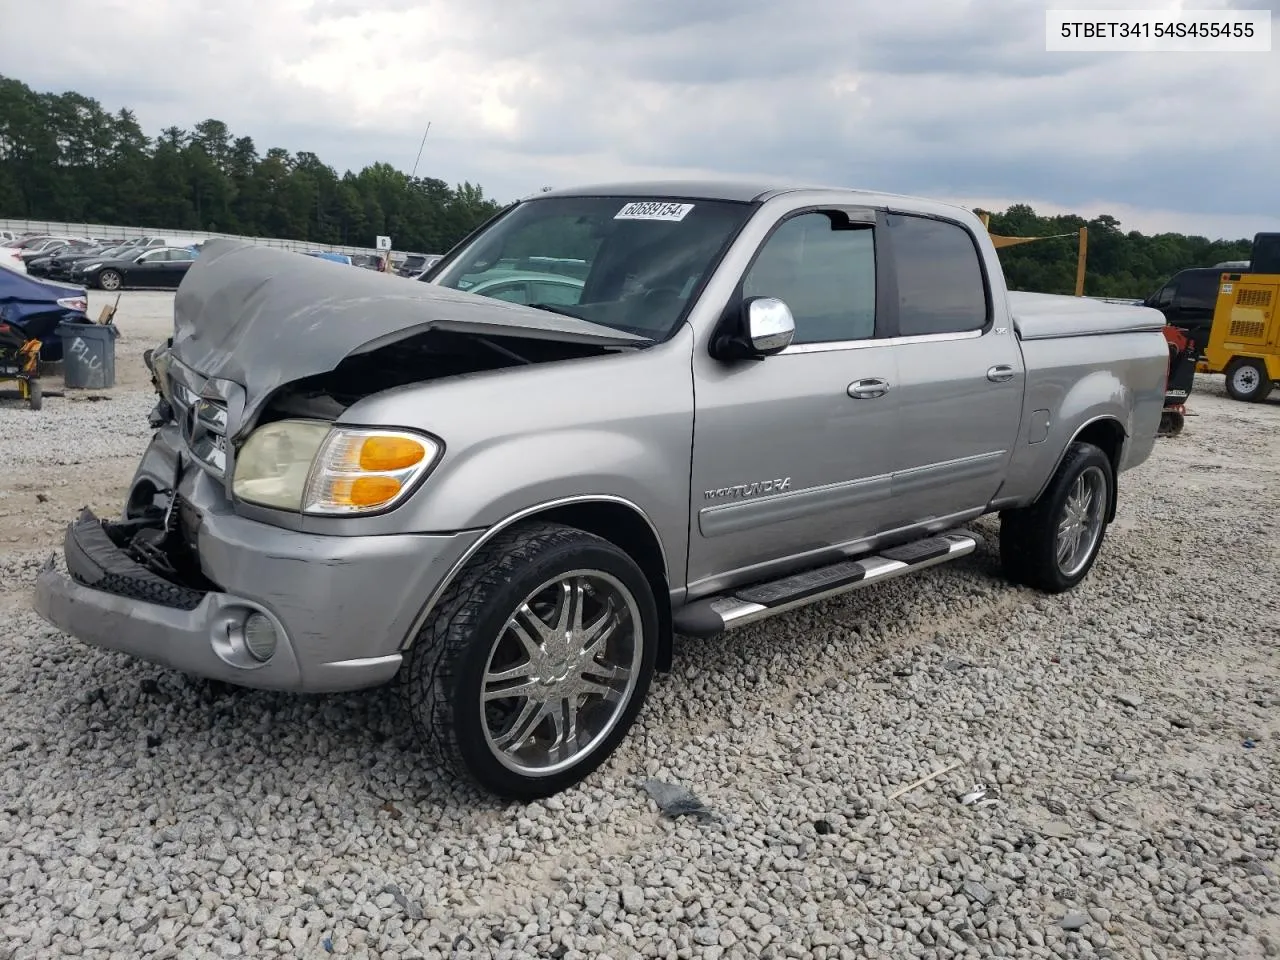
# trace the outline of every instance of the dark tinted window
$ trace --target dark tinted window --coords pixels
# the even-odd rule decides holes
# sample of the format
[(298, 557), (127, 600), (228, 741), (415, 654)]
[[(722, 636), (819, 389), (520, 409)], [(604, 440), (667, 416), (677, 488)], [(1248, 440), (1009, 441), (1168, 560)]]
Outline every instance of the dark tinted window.
[(1280, 233), (1256, 234), (1251, 255), (1251, 270), (1256, 273), (1265, 274), (1280, 274)]
[(1212, 309), (1216, 302), (1220, 272), (1216, 270), (1195, 270), (1185, 272), (1178, 280), (1177, 286), (1176, 305), (1184, 309)]
[(760, 296), (777, 297), (788, 305), (796, 323), (795, 343), (827, 342), (864, 339), (874, 336), (876, 283), (874, 233), (870, 226), (834, 229), (832, 219), (818, 212), (798, 215), (780, 225), (766, 242), (743, 282), (743, 298)]
[(968, 231), (958, 225), (921, 217), (891, 215), (888, 219), (899, 292), (899, 336), (911, 336), (971, 331), (983, 328), (987, 318), (987, 303), (983, 277), (977, 249)]

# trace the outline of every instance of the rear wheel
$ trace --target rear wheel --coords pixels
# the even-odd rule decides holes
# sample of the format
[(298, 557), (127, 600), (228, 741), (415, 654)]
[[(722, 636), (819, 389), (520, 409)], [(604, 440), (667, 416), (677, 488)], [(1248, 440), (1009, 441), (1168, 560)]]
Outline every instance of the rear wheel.
[(27, 399), (31, 409), (38, 412), (42, 407), (43, 398), (42, 391), (42, 387), (39, 379), (31, 379), (27, 381), (28, 392)]
[(1104, 538), (1114, 485), (1113, 467), (1105, 453), (1094, 444), (1074, 442), (1041, 498), (1029, 507), (1004, 512), (1001, 516), (1000, 553), (1005, 575), (1013, 581), (1050, 593), (1060, 593), (1074, 588), (1088, 573), (1096, 559)]
[(627, 734), (647, 694), (654, 666), (658, 625), (656, 602), (645, 575), (626, 553), (602, 538), (561, 525), (535, 524), (501, 534), (475, 556), (450, 587), (410, 650), (399, 680), (415, 729), (431, 752), (452, 771), (503, 797), (526, 800), (554, 794), (584, 779), (608, 757)]
[(1270, 394), (1273, 385), (1263, 360), (1255, 358), (1237, 358), (1231, 362), (1225, 372), (1227, 393), (1235, 400), (1247, 402), (1261, 402)]

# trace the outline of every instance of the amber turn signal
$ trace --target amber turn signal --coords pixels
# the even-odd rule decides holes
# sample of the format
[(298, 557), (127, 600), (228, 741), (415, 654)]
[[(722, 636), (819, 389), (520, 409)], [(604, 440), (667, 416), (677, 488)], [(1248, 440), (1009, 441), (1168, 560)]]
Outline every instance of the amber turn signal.
[(412, 438), (396, 435), (371, 436), (364, 439), (359, 450), (359, 466), (361, 470), (372, 472), (385, 472), (403, 470), (418, 464), (426, 456), (426, 449), (422, 443)]

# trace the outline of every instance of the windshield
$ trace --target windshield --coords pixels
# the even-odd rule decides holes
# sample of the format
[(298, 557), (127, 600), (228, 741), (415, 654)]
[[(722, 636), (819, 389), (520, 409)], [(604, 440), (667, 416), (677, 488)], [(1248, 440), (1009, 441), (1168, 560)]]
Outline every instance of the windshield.
[(613, 196), (545, 198), (522, 203), (474, 239), (432, 282), (442, 286), (548, 309), (654, 339), (665, 339), (683, 318), (686, 308), (734, 236), (753, 211), (753, 205), (738, 202)]

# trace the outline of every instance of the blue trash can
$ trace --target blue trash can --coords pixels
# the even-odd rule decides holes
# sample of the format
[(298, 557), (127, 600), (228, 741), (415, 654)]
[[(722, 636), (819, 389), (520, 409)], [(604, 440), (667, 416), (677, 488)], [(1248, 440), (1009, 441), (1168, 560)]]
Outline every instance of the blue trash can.
[(65, 321), (59, 324), (58, 331), (63, 346), (64, 386), (70, 389), (109, 389), (115, 384), (115, 364), (114, 341), (120, 334), (115, 324), (100, 324), (89, 322)]

